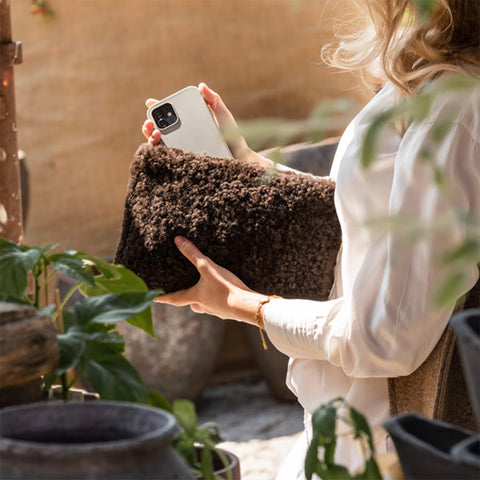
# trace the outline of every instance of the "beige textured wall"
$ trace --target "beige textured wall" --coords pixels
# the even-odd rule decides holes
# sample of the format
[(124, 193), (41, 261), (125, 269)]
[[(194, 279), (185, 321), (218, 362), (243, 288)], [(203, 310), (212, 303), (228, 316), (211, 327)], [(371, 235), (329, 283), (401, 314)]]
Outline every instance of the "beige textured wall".
[(31, 181), (31, 206), (25, 241), (32, 244), (60, 242), (62, 246), (107, 256), (113, 254), (118, 238), (129, 165), (133, 153), (143, 138), (139, 130), (145, 116), (144, 99), (151, 96), (159, 98), (187, 85), (205, 81), (220, 92), (236, 117), (241, 119), (271, 116), (297, 118), (307, 116), (317, 101), (342, 95), (364, 100), (357, 79), (348, 75), (335, 73), (320, 64), (320, 47), (331, 39), (332, 20), (347, 0), (311, 0), (296, 8), (290, 0), (49, 0), (57, 15), (53, 21), (39, 21), (29, 14), (30, 0), (16, 0), (11, 4), (14, 39), (24, 42), (24, 63), (16, 69), (17, 118), (20, 148), (26, 151)]

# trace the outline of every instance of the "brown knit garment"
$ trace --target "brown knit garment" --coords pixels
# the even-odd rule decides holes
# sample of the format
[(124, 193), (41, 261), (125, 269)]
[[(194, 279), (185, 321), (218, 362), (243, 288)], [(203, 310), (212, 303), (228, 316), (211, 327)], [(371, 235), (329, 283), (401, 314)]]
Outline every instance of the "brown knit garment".
[(124, 265), (139, 275), (150, 288), (160, 288), (167, 292), (188, 288), (198, 281), (198, 272), (188, 260), (180, 254), (172, 241), (177, 234), (189, 239), (205, 254), (218, 264), (232, 271), (251, 288), (262, 293), (294, 298), (326, 299), (332, 286), (335, 263), (341, 240), (341, 232), (334, 205), (335, 183), (329, 179), (289, 173), (277, 173), (273, 175), (258, 166), (235, 160), (213, 158), (158, 146), (144, 144), (137, 150), (131, 168), (121, 238), (114, 261)]
[[(415, 412), (436, 420), (443, 421), (468, 430), (478, 431), (474, 412), (470, 401), (456, 342), (456, 335), (451, 328), (447, 327), (433, 351), (421, 366), (410, 375), (389, 379), (390, 411), (392, 415), (407, 412)], [(480, 308), (480, 279), (468, 294), (462, 309)]]
[[(234, 160), (217, 159), (144, 143), (134, 155), (125, 207), (122, 233), (115, 260), (131, 269), (142, 277), (150, 288), (162, 288), (168, 292), (193, 286), (198, 279), (198, 272), (178, 251), (172, 242), (175, 235), (182, 235), (190, 239), (208, 256), (237, 275), (250, 287), (263, 293), (295, 298), (326, 299), (332, 284), (334, 268), (341, 234), (333, 203), (334, 183), (326, 179), (282, 173), (270, 178), (263, 169)], [(389, 379), (389, 391), (391, 415), (411, 411), (475, 431), (475, 423), (452, 330), (447, 328), (436, 347), (424, 363), (414, 372), (407, 376)], [(480, 307), (480, 280), (469, 294), (464, 308)]]

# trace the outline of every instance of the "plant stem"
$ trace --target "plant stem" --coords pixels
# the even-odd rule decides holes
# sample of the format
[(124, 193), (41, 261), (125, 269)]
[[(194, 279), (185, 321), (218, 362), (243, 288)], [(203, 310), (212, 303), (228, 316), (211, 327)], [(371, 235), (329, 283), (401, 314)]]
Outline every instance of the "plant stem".
[(216, 448), (212, 449), (217, 453), (222, 462), (224, 466), (227, 470), (227, 480), (233, 480), (233, 476), (232, 471), (228, 469), (229, 465), (229, 462), (225, 454), (220, 450)]
[(45, 275), (43, 283), (39, 286), (42, 288), (46, 286), (54, 275), (56, 274), (56, 270), (54, 268), (51, 272), (47, 275), (49, 276)]
[(37, 310), (40, 308), (40, 288), (38, 276), (37, 277), (36, 272), (32, 271), (32, 273), (34, 277), (34, 283), (35, 287), (34, 288), (34, 305)]
[(68, 389), (72, 388), (79, 378), (81, 374), (80, 373), (76, 375), (75, 376), (68, 385)]
[(46, 307), (49, 303), (48, 281), (48, 265), (45, 265), (44, 274), (44, 281), (42, 285), (44, 288), (44, 293), (45, 305)]
[(68, 400), (68, 394), (69, 388), (67, 384), (67, 377), (66, 373), (62, 373), (60, 377), (61, 378), (62, 390), (62, 400), (65, 402), (69, 401)]
[(62, 306), (60, 303), (60, 292), (58, 288), (55, 291), (55, 298), (56, 302), (57, 314), (58, 318), (56, 319), (57, 329), (58, 333), (63, 334), (64, 332), (63, 317)]

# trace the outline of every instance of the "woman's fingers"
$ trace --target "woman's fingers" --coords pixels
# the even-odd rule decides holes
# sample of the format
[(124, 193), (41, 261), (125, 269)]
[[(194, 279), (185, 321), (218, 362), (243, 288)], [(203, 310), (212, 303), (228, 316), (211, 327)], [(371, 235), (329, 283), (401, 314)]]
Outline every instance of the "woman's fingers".
[(161, 295), (155, 298), (153, 302), (160, 303), (167, 303), (171, 305), (178, 306), (182, 306), (189, 305), (192, 301), (191, 289), (185, 289), (187, 290), (182, 290), (174, 292)]
[(151, 136), (154, 130), (154, 125), (152, 121), (150, 120), (145, 120), (145, 121), (142, 127), (142, 132), (147, 139)]
[(146, 100), (145, 103), (146, 106), (149, 107), (153, 105), (158, 102), (158, 100), (153, 98), (150, 98)]
[(146, 120), (143, 125), (142, 130), (142, 132), (150, 144), (155, 145), (159, 143), (161, 138), (161, 132), (155, 129), (154, 123), (150, 120)]
[(226, 106), (221, 97), (204, 83), (200, 83), (198, 87), (204, 99), (212, 111), (219, 127), (226, 137), (228, 145), (234, 157), (240, 159), (248, 155), (249, 149), (239, 130), (235, 120), (232, 114)]
[(204, 83), (200, 83), (198, 87), (203, 97), (212, 110), (217, 119), (220, 128), (229, 127), (236, 124), (233, 116), (226, 106), (219, 94), (218, 94), (211, 89)]
[(202, 273), (200, 270), (208, 263), (209, 259), (204, 255), (200, 251), (194, 244), (185, 238), (180, 236), (176, 236), (174, 240), (175, 243), (180, 252)]
[[(161, 132), (155, 129), (155, 126), (152, 120), (147, 119), (144, 123), (142, 128), (142, 132), (150, 144), (155, 145), (159, 143), (161, 138)], [(145, 104), (148, 108), (158, 102), (158, 100), (151, 98), (146, 100)]]

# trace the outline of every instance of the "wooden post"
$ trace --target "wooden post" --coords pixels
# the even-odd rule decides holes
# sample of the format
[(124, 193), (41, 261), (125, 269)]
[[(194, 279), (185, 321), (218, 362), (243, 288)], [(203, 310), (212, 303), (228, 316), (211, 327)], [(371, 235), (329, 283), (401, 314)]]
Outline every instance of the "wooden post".
[(17, 132), (15, 110), (14, 83), (14, 65), (22, 62), (22, 51), (20, 42), (12, 42), (10, 7), (10, 0), (0, 0), (0, 236), (19, 243), (23, 241), (23, 229), (20, 176), (17, 140)]

